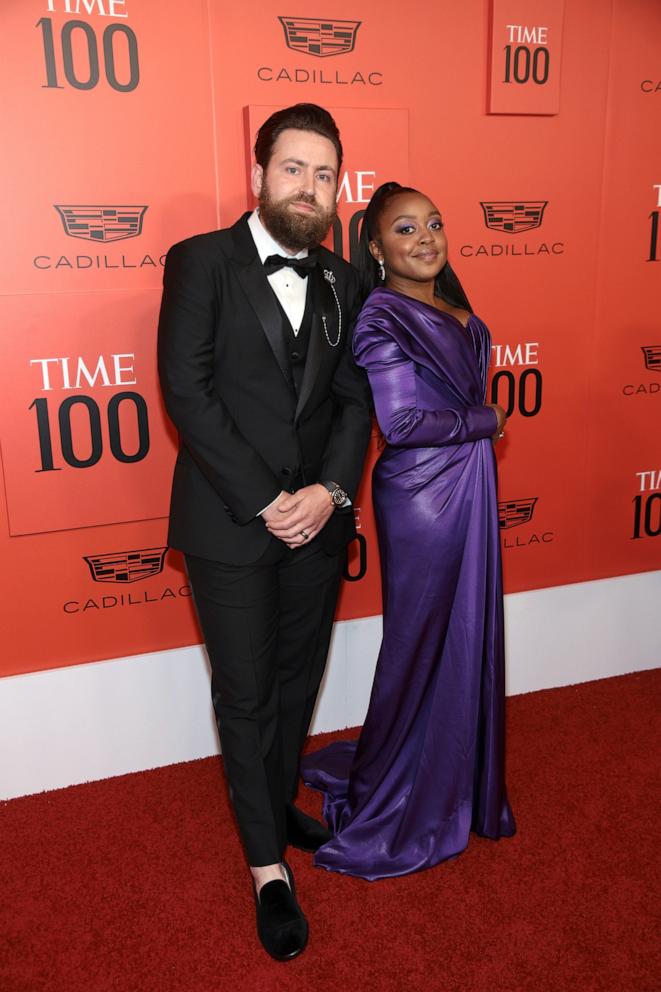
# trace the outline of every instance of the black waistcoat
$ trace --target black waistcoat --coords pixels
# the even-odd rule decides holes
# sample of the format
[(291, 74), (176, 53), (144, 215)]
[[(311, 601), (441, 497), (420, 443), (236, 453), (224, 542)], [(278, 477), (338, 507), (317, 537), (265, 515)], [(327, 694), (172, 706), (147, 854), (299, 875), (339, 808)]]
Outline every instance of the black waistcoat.
[(298, 398), (301, 388), (309, 344), (312, 319), (312, 293), (310, 287), (308, 287), (304, 312), (298, 334), (295, 335), (290, 321), (276, 295), (276, 301), (282, 315), (283, 331), (291, 375)]

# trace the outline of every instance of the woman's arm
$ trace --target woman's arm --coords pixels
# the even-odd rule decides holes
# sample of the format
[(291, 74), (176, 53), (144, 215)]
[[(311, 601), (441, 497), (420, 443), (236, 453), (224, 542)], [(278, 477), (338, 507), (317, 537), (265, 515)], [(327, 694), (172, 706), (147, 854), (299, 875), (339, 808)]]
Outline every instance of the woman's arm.
[(400, 447), (426, 447), (456, 444), (491, 437), (500, 429), (496, 410), (487, 405), (467, 406), (442, 410), (418, 409), (415, 368), (414, 363), (403, 353), (394, 340), (384, 333), (379, 334), (369, 327), (357, 337), (354, 347), (357, 363), (366, 369), (373, 395), (378, 423), (388, 444)]

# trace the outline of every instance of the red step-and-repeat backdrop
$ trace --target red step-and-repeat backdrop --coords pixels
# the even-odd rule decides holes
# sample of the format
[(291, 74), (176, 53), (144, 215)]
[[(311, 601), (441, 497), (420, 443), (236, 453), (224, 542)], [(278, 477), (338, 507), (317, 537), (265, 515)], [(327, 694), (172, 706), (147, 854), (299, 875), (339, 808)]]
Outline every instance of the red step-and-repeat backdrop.
[[(661, 70), (658, 59), (661, 6), (654, 0), (473, 0), (389, 5), (370, 0), (333, 0), (326, 19), (296, 16), (283, 0), (235, 4), (201, 0), (27, 0), (3, 6), (0, 75), (6, 107), (0, 180), (8, 196), (0, 273), (3, 357), (0, 366), (0, 436), (4, 498), (0, 498), (1, 595), (4, 637), (0, 676), (186, 645), (200, 641), (181, 558), (165, 548), (170, 479), (177, 441), (159, 399), (155, 360), (156, 327), (165, 252), (175, 240), (231, 223), (252, 203), (247, 182), (255, 127), (275, 108), (306, 99), (331, 108), (341, 129), (346, 158), (339, 191), (339, 217), (328, 243), (347, 258), (354, 257), (363, 212), (374, 187), (391, 178), (418, 186), (433, 198), (444, 213), (453, 263), (495, 341), (489, 394), (511, 414), (506, 439), (498, 447), (501, 519), (506, 591), (519, 591), (655, 569), (661, 567), (661, 328), (658, 314), (661, 258)], [(378, 449), (375, 435), (357, 505), (359, 537), (352, 547), (338, 610), (339, 620), (380, 613), (380, 575), (368, 480)]]

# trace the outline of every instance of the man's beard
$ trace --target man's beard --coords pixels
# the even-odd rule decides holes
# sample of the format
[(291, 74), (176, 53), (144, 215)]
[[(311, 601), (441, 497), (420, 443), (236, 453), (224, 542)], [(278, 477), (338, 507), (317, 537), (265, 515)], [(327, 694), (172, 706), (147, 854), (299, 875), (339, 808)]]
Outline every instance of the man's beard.
[[(292, 252), (297, 252), (315, 247), (324, 239), (336, 215), (335, 205), (328, 211), (319, 206), (314, 194), (300, 193), (295, 196), (276, 201), (272, 199), (267, 182), (264, 179), (259, 199), (260, 218), (271, 235), (280, 245)], [(315, 213), (300, 213), (289, 210), (289, 205), (296, 202), (310, 203), (315, 209)]]

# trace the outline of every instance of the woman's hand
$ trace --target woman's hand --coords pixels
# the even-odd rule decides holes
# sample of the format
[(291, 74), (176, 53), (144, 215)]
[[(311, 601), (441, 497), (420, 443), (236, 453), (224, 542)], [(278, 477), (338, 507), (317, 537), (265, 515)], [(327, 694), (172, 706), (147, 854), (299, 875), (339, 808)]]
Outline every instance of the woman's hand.
[(496, 413), (498, 423), (496, 433), (492, 436), (492, 440), (496, 441), (503, 437), (505, 425), (507, 418), (505, 411), (499, 404), (490, 403), (485, 406), (491, 407)]

